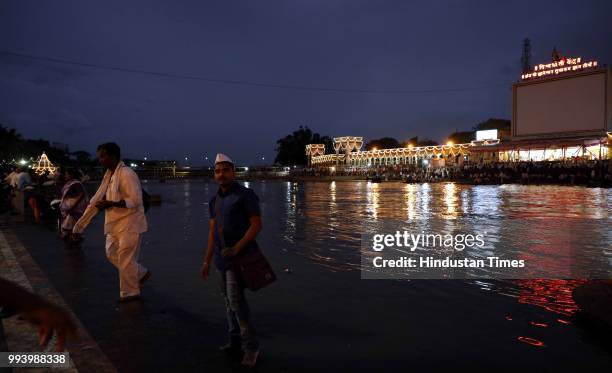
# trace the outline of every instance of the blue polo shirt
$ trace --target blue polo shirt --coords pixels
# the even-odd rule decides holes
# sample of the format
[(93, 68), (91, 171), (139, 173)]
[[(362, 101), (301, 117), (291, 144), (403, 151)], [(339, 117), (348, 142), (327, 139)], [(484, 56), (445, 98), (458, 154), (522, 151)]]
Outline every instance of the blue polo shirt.
[[(259, 204), (259, 199), (252, 189), (243, 186), (235, 182), (233, 182), (224, 193), (220, 187), (217, 192), (209, 201), (209, 215), (211, 219), (217, 219), (216, 210), (217, 196), (220, 196), (220, 214), (223, 220), (223, 234), (226, 247), (234, 246), (245, 234), (250, 226), (250, 222), (249, 218), (255, 216), (261, 216)], [(218, 229), (215, 229), (214, 236), (215, 241), (214, 256), (214, 261), (215, 265), (219, 270), (224, 271), (231, 268), (231, 258), (222, 257), (220, 254), (222, 249)], [(257, 250), (257, 243), (253, 240), (243, 249), (245, 252)]]

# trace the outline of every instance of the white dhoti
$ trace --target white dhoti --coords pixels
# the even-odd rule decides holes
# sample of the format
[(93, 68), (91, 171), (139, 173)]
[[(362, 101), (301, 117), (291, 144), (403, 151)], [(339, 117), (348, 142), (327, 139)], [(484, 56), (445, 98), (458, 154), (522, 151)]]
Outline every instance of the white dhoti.
[(141, 239), (141, 234), (132, 232), (125, 231), (115, 234), (106, 234), (106, 253), (108, 260), (119, 270), (120, 288), (120, 296), (123, 297), (131, 296), (140, 294), (140, 279), (146, 274), (147, 269), (138, 262)]
[(96, 206), (97, 202), (104, 200), (116, 202), (123, 201), (126, 208), (116, 207), (110, 207), (105, 210), (105, 218), (104, 231), (106, 235), (106, 254), (108, 259), (119, 271), (121, 297), (140, 295), (140, 279), (147, 273), (147, 269), (138, 263), (139, 252), (142, 234), (147, 231), (147, 223), (145, 215), (140, 182), (136, 173), (120, 161), (114, 172), (107, 170), (104, 176), (102, 183), (91, 200), (83, 215), (74, 225), (73, 233), (82, 233), (99, 210)]

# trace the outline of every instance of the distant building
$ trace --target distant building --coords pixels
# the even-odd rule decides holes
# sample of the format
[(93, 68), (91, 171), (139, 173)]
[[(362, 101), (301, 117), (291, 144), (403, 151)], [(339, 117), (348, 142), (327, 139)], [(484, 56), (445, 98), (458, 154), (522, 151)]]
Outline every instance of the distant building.
[(563, 58), (559, 56), (554, 62), (534, 66), (533, 71), (523, 73), (519, 82), (513, 84), (512, 121), (492, 118), (474, 127), (474, 131), (453, 132), (446, 145), (418, 146), (409, 146), (401, 148), (361, 151), (362, 137), (346, 137), (334, 138), (335, 153), (320, 155), (320, 149), (325, 149), (312, 143), (306, 150), (311, 164), (315, 166), (358, 168), (377, 166), (412, 165), (428, 166), (460, 165), (466, 162), (474, 163), (579, 159), (591, 160), (612, 158), (612, 76), (609, 68), (599, 66), (596, 61), (584, 61), (580, 58)]
[(550, 63), (536, 65), (533, 71), (522, 75), (521, 80), (513, 85), (513, 116), (509, 141), (502, 141), (494, 147), (480, 147), (472, 150), (479, 155), (481, 160), (519, 161), (531, 160), (535, 161), (571, 159), (608, 159), (612, 154), (610, 150), (612, 127), (612, 83), (610, 69), (599, 66), (596, 61), (584, 61), (580, 58), (560, 58)]
[(177, 168), (176, 161), (172, 160), (167, 161), (153, 160), (146, 160), (124, 159), (124, 163), (133, 169), (141, 178), (146, 179), (166, 178), (175, 177), (177, 173)]

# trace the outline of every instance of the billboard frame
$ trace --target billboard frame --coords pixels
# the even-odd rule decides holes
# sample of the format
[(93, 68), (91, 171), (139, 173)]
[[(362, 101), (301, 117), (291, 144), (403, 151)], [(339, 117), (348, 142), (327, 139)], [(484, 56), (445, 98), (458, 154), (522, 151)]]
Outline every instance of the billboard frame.
[[(612, 79), (610, 79), (610, 69), (604, 66), (596, 69), (571, 73), (549, 77), (538, 78), (517, 82), (512, 85), (512, 112), (511, 135), (512, 139), (547, 138), (556, 138), (582, 136), (604, 136), (612, 130), (612, 100), (610, 100), (612, 91)], [(570, 79), (597, 74), (604, 74), (604, 113), (601, 127), (596, 129), (567, 131), (533, 133), (517, 135), (517, 91), (519, 87), (540, 84), (545, 84), (550, 82)]]

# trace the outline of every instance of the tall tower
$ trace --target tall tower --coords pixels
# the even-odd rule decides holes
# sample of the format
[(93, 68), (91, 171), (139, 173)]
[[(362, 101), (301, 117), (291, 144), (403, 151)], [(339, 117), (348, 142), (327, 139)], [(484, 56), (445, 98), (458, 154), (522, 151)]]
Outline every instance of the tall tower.
[(521, 62), (522, 72), (523, 74), (528, 73), (531, 71), (531, 48), (530, 39), (526, 38), (523, 41), (523, 50), (521, 58)]
[(552, 56), (552, 61), (555, 62), (556, 62), (562, 59), (562, 55), (561, 54), (556, 47), (556, 46), (553, 47)]

